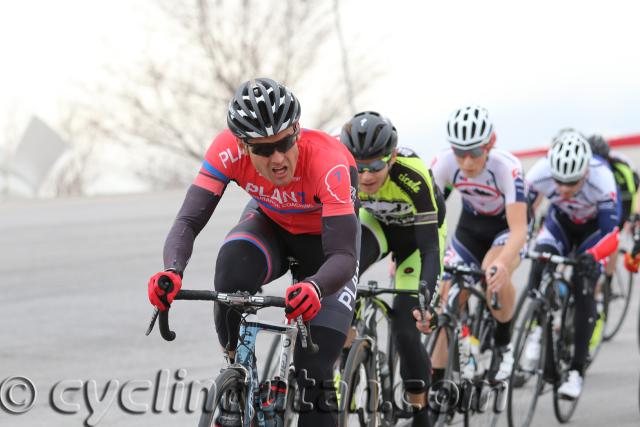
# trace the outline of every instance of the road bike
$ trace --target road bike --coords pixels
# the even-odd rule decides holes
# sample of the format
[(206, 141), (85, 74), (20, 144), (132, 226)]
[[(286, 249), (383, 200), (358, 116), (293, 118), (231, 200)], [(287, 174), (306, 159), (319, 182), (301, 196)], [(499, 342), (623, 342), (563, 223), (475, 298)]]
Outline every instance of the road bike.
[[(494, 310), (500, 309), (500, 305), (494, 292), (490, 302), (485, 297), (485, 271), (462, 264), (456, 265), (445, 265), (445, 271), (451, 275), (451, 283), (447, 292), (447, 300), (437, 318), (437, 327), (428, 337), (429, 353), (433, 359), (437, 347), (440, 353), (446, 348), (447, 359), (443, 378), (432, 385), (429, 398), (432, 425), (439, 427), (451, 422), (457, 412), (462, 413), (464, 425), (469, 426), (473, 416), (473, 425), (495, 425), (504, 406), (506, 382), (494, 380), (501, 361), (501, 355), (494, 341), (496, 322), (489, 308), (489, 303)], [(471, 344), (475, 350), (470, 349)]]
[[(215, 379), (209, 391), (199, 423), (199, 427), (211, 427), (218, 420), (245, 427), (269, 427), (293, 425), (297, 417), (296, 396), (296, 383), (294, 379), (294, 368), (291, 362), (297, 338), (300, 336), (302, 347), (312, 352), (318, 352), (317, 346), (313, 343), (308, 326), (300, 318), (288, 324), (248, 319), (250, 315), (256, 314), (259, 309), (270, 307), (285, 308), (285, 298), (271, 296), (253, 296), (246, 292), (226, 293), (204, 290), (179, 290), (174, 300), (192, 300), (215, 301), (226, 305), (241, 314), (240, 328), (235, 356)], [(272, 377), (259, 379), (257, 370), (256, 343), (257, 335), (262, 332), (269, 332), (280, 336), (280, 358), (276, 375)], [(176, 335), (169, 327), (169, 310), (159, 312), (159, 326), (162, 337), (168, 341), (174, 340)], [(159, 286), (167, 293), (171, 292), (172, 283), (165, 275), (159, 279)], [(153, 328), (157, 314), (155, 313), (147, 333)]]
[[(528, 290), (526, 310), (519, 320), (514, 330), (516, 337), (514, 348), (514, 365), (509, 381), (507, 397), (507, 416), (510, 427), (529, 426), (532, 421), (539, 396), (544, 393), (544, 386), (547, 382), (552, 386), (555, 417), (560, 423), (568, 423), (576, 408), (579, 399), (568, 400), (558, 392), (559, 387), (567, 378), (574, 352), (574, 330), (575, 301), (572, 290), (573, 286), (565, 276), (570, 269), (577, 264), (574, 259), (549, 253), (532, 251), (527, 256), (535, 262), (543, 262), (544, 266), (539, 286)], [(589, 346), (588, 364), (593, 361), (601, 342), (595, 332)], [(589, 286), (586, 280), (579, 280), (579, 286)]]
[[(385, 295), (421, 295), (420, 304), (424, 307), (424, 291), (381, 288), (376, 281), (369, 281), (366, 286), (358, 285), (355, 315), (353, 326), (355, 335), (345, 361), (340, 383), (340, 401), (339, 426), (394, 426), (399, 418), (408, 418), (412, 416), (411, 408), (405, 398), (400, 375), (399, 358), (394, 337), (391, 333), (391, 321), (394, 311), (380, 296)], [(386, 328), (387, 334), (386, 344), (380, 345), (378, 334), (378, 327)]]

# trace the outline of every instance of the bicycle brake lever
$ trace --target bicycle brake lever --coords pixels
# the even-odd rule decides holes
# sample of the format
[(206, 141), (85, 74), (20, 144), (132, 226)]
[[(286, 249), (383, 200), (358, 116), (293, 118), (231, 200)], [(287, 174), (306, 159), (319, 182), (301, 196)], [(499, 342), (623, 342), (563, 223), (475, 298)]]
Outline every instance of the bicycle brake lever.
[[(163, 275), (158, 278), (158, 285), (161, 289), (165, 291), (165, 294), (159, 297), (162, 302), (168, 307), (171, 307), (167, 300), (166, 295), (173, 290), (173, 283), (168, 276)], [(151, 319), (148, 327), (145, 333), (145, 336), (149, 336), (153, 329), (157, 320), (160, 311), (156, 306), (154, 308)]]
[(424, 326), (426, 323), (426, 316), (427, 312), (431, 313), (431, 318), (428, 326), (430, 330), (434, 330), (437, 326), (437, 314), (434, 308), (431, 303), (427, 305), (427, 300), (431, 300), (430, 292), (426, 288), (426, 283), (421, 283), (419, 289), (418, 295), (419, 309), (421, 317), (421, 321)]
[(149, 336), (152, 331), (154, 327), (159, 314), (159, 309), (155, 306), (152, 315), (151, 320), (147, 329), (145, 333), (145, 336)]
[(500, 303), (499, 302), (497, 293), (493, 292), (495, 293), (492, 293), (491, 304), (491, 308), (496, 311), (501, 309), (502, 307)]
[(307, 324), (303, 323), (302, 316), (298, 316), (295, 321), (301, 336), (301, 345), (303, 349), (305, 349), (312, 354), (318, 353), (319, 348), (317, 344), (313, 343), (311, 336), (310, 329), (308, 329)]
[[(491, 308), (496, 311), (501, 309), (502, 307), (500, 303), (499, 302), (497, 292), (492, 292), (491, 303)], [(492, 276), (496, 274), (497, 270), (497, 269), (494, 265), (489, 271), (489, 275)]]
[(419, 307), (420, 309), (421, 320), (423, 324), (424, 325), (426, 321), (426, 301), (428, 298), (426, 294), (430, 293), (427, 291), (426, 287), (426, 283), (420, 281), (418, 296)]
[(307, 336), (307, 331), (302, 319), (302, 316), (298, 316), (295, 320), (296, 325), (301, 336), (301, 344), (302, 348), (306, 349), (308, 347)]

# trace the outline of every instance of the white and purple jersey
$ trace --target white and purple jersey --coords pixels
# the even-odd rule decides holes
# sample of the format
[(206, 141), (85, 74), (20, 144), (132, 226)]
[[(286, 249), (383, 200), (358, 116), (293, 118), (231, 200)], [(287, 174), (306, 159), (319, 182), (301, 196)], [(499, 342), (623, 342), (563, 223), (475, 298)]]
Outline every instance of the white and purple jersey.
[(488, 216), (505, 216), (506, 206), (516, 202), (526, 202), (526, 197), (522, 166), (520, 161), (510, 153), (504, 150), (493, 148), (489, 153), (484, 170), (475, 178), (465, 177), (458, 166), (453, 150), (449, 149), (440, 153), (434, 160), (431, 167), (435, 181), (446, 196), (453, 187), (460, 192), (463, 203), (463, 209), (475, 215)]
[(571, 199), (563, 199), (560, 195), (551, 173), (551, 169), (548, 158), (540, 159), (525, 176), (531, 202), (541, 194), (549, 199), (552, 208), (557, 210), (575, 224), (582, 224), (597, 219), (601, 224), (602, 231), (607, 232), (614, 228), (618, 221), (619, 210), (617, 200), (617, 189), (614, 177), (607, 163), (598, 157), (593, 157), (590, 162), (585, 182), (577, 193)]

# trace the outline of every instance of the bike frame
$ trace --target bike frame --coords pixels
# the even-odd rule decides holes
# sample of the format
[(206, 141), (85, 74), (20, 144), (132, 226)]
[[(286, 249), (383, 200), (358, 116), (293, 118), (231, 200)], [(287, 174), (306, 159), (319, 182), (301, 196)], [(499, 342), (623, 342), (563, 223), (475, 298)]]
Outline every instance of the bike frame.
[(545, 263), (539, 287), (529, 290), (528, 297), (542, 306), (543, 312), (546, 318), (545, 323), (547, 344), (546, 347), (547, 351), (545, 358), (544, 369), (546, 373), (553, 373), (553, 378), (558, 378), (561, 373), (555, 363), (557, 349), (554, 344), (552, 330), (556, 314), (554, 312), (559, 309), (562, 313), (572, 295), (566, 295), (566, 300), (559, 301), (559, 307), (553, 307), (552, 302), (557, 299), (555, 283), (564, 283), (569, 293), (573, 285), (570, 280), (567, 280), (563, 271), (558, 270), (559, 265), (573, 265), (573, 261), (569, 258), (558, 255), (553, 255), (549, 254), (546, 256), (533, 252), (533, 258), (537, 258)]
[[(379, 356), (379, 351), (377, 327), (376, 317), (380, 311), (388, 323), (390, 323), (393, 310), (388, 303), (378, 297), (383, 294), (398, 295), (404, 294), (409, 295), (416, 295), (419, 291), (407, 290), (400, 290), (389, 288), (379, 288), (377, 281), (369, 281), (367, 286), (358, 286), (358, 298), (356, 304), (359, 305), (355, 318), (355, 324), (358, 335), (354, 340), (367, 340), (370, 344), (376, 376), (378, 380), (382, 380), (381, 373), (381, 362)], [(381, 381), (377, 385), (378, 402), (387, 402), (393, 398), (393, 394), (394, 375), (393, 368), (394, 346), (391, 332), (389, 329), (387, 341), (387, 362), (389, 370), (391, 389), (387, 390)], [(394, 411), (399, 415), (404, 414), (398, 407)]]
[[(494, 321), (489, 308), (489, 303), (486, 298), (484, 290), (477, 289), (477, 284), (483, 280), (484, 272), (462, 265), (446, 266), (445, 268), (451, 276), (451, 284), (448, 291), (447, 302), (443, 306), (442, 311), (438, 316), (438, 329), (444, 332), (448, 341), (448, 350), (452, 371), (459, 373), (460, 378), (454, 382), (456, 386), (465, 387), (468, 381), (460, 381), (462, 376), (459, 353), (459, 339), (462, 329), (463, 322), (467, 316), (471, 318), (471, 314), (460, 309), (460, 299), (464, 291), (469, 292), (469, 298), (473, 296), (477, 299), (478, 308), (483, 310), (470, 326), (481, 339), (481, 329), (487, 320)], [(471, 394), (467, 396), (461, 408), (461, 412), (473, 412), (469, 406), (476, 390), (471, 387)], [(490, 370), (494, 368), (496, 348), (493, 348)], [(488, 380), (482, 379), (483, 383), (491, 386)], [(465, 280), (465, 276), (472, 278), (473, 282)], [(493, 300), (490, 304), (497, 305), (497, 300)], [(498, 412), (496, 405), (494, 412)], [(471, 383), (475, 384), (475, 380)]]
[(257, 365), (255, 355), (256, 340), (259, 332), (267, 332), (281, 335), (281, 349), (278, 374), (281, 380), (285, 382), (288, 390), (288, 371), (297, 339), (298, 326), (265, 321), (247, 321), (241, 323), (235, 358), (235, 362), (227, 368), (239, 370), (244, 376), (246, 384), (250, 384), (245, 405), (245, 413), (249, 415), (245, 420), (243, 427), (249, 427), (253, 418), (257, 415), (258, 426), (264, 426), (264, 417), (261, 410), (255, 411), (254, 407), (256, 399), (259, 394), (260, 381), (258, 380)]

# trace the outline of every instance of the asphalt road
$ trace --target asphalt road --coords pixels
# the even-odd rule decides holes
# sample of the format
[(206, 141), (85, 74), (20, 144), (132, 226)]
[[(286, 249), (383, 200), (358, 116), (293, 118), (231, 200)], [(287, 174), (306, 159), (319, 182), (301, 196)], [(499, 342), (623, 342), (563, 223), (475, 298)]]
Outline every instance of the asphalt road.
[[(205, 303), (179, 302), (172, 310), (172, 326), (179, 336), (173, 343), (164, 342), (157, 332), (148, 337), (143, 336), (152, 311), (145, 291), (149, 275), (162, 268), (161, 252), (165, 236), (182, 201), (182, 192), (104, 198), (6, 202), (0, 205), (0, 379), (0, 426), (72, 426), (81, 424), (107, 426), (161, 426), (196, 425), (198, 412), (189, 412), (184, 391), (192, 382), (214, 377), (222, 364), (209, 305)], [(638, 403), (638, 382), (640, 359), (636, 337), (638, 298), (636, 290), (625, 325), (612, 342), (606, 344), (588, 374), (584, 392), (571, 423), (580, 426), (640, 426)], [(247, 198), (235, 189), (229, 189), (209, 224), (197, 240), (193, 256), (185, 277), (185, 288), (211, 288), (216, 255), (224, 235), (236, 221)], [(554, 425), (551, 395), (541, 396), (534, 424), (538, 426)], [(12, 402), (29, 404), (32, 390), (17, 383), (16, 375), (28, 378), (38, 393), (30, 410), (20, 415), (10, 414), (7, 409)], [(386, 265), (377, 265), (362, 278), (385, 278)], [(281, 294), (289, 279), (283, 278), (269, 287), (267, 293)], [(125, 403), (131, 390), (137, 406), (125, 410), (117, 402), (122, 395)], [(516, 273), (516, 283), (523, 284), (528, 267), (525, 263)], [(263, 317), (279, 319), (282, 313), (272, 310)]]

